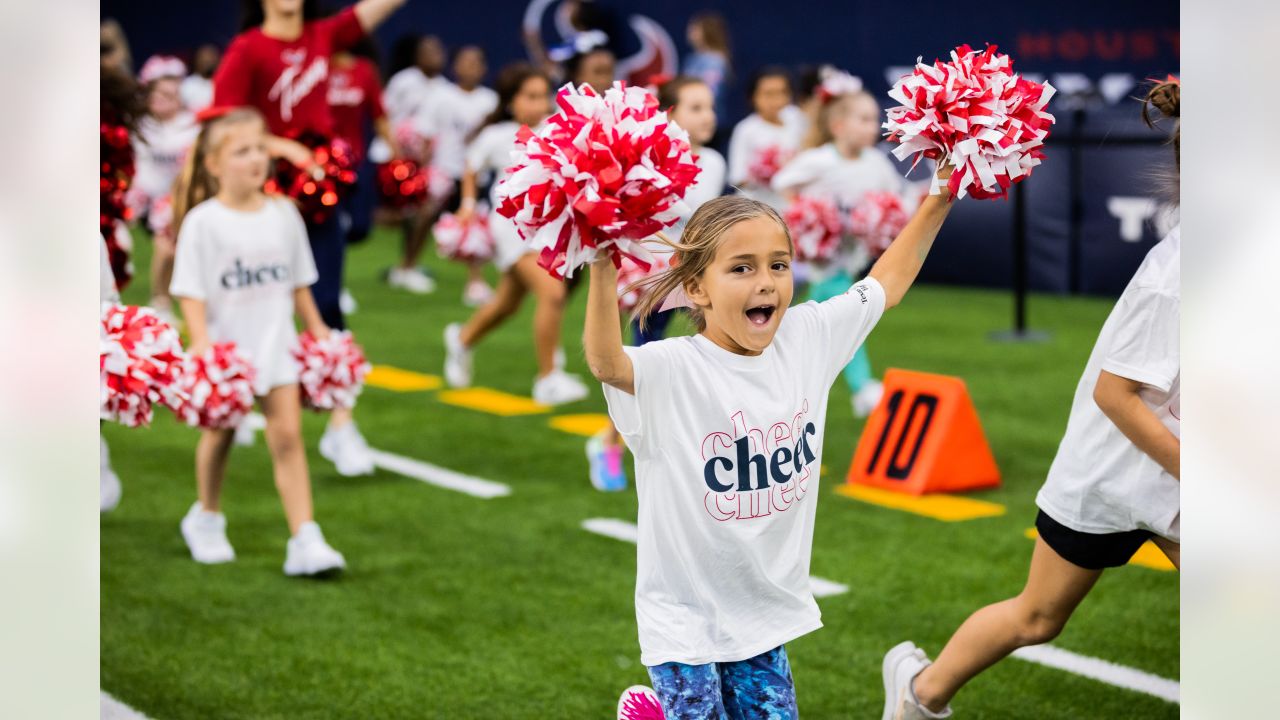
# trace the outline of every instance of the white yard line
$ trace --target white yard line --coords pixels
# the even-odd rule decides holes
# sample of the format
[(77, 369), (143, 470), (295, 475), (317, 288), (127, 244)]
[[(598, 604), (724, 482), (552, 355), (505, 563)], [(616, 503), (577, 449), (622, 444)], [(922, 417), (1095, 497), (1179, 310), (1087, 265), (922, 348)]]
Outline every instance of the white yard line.
[(1036, 645), (1014, 651), (1013, 656), (1023, 660), (1066, 671), (1115, 686), (1151, 695), (1173, 703), (1180, 703), (1180, 683), (1132, 668), (1096, 658), (1081, 655), (1049, 645)]
[(512, 491), (508, 485), (467, 475), (414, 459), (378, 450), (371, 450), (376, 466), (432, 485), (464, 493), (476, 497), (487, 499), (511, 495)]
[(112, 697), (105, 692), (100, 692), (100, 720), (149, 720), (146, 716)]
[[(582, 522), (582, 527), (586, 530), (596, 534), (635, 544), (638, 538), (638, 529), (635, 524), (622, 520), (610, 518), (592, 518)], [(814, 576), (810, 576), (811, 589), (815, 597), (822, 598), (842, 594), (848, 592), (848, 586), (829, 580)]]

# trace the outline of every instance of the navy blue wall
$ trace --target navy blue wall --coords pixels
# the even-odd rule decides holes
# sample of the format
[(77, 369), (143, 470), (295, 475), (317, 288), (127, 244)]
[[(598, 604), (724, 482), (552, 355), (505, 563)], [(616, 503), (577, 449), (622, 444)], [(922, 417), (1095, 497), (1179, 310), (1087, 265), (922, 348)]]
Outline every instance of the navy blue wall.
[[(999, 5), (857, 2), (846, 0), (776, 1), (626, 2), (607, 0), (601, 3), (617, 12), (620, 55), (636, 51), (639, 43), (625, 21), (633, 12), (645, 15), (661, 24), (685, 53), (684, 26), (695, 10), (715, 9), (727, 16), (733, 41), (734, 61), (739, 79), (761, 64), (835, 64), (858, 74), (881, 98), (888, 87), (886, 69), (944, 55), (957, 43), (996, 43), (1013, 56), (1021, 72), (1053, 78), (1058, 73), (1078, 74), (1077, 81), (1096, 88), (1106, 75), (1128, 74), (1139, 80), (1179, 72), (1178, 4), (1172, 0), (1153, 2), (1083, 2), (1006, 4), (1002, 15), (974, 11)], [(1055, 144), (1027, 187), (1031, 287), (1058, 292), (1118, 293), (1157, 237), (1149, 222), (1135, 240), (1120, 237), (1121, 221), (1107, 207), (1133, 208), (1132, 201), (1112, 202), (1115, 197), (1153, 197), (1150, 169), (1170, 162), (1171, 151), (1137, 121), (1137, 103), (1125, 102), (1111, 109), (1091, 102), (1078, 138), (1083, 149), (1074, 158), (1069, 144)], [(129, 38), (137, 64), (154, 52), (186, 53), (207, 40), (225, 45), (237, 30), (239, 3), (226, 0), (105, 0), (101, 6), (102, 15), (120, 20)], [(450, 44), (475, 43), (487, 48), (492, 69), (525, 56), (519, 29), (527, 4), (521, 0), (434, 2), (411, 0), (377, 34), (385, 50), (404, 32), (435, 32)], [(1000, 286), (1011, 278), (1011, 202), (964, 202), (953, 216), (924, 272), (927, 281)], [(1053, 139), (1067, 141), (1076, 121), (1066, 96), (1049, 107), (1060, 118)], [(730, 123), (746, 112), (740, 86), (731, 95)], [(550, 14), (543, 22), (544, 36), (555, 41)], [(1124, 144), (1130, 138), (1147, 139), (1148, 145)]]

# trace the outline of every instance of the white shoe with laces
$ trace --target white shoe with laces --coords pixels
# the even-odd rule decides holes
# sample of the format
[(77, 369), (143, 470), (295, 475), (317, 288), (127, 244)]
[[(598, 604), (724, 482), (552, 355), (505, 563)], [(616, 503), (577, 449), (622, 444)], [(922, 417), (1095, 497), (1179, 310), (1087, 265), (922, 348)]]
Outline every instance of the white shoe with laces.
[(391, 287), (405, 290), (411, 293), (422, 295), (433, 293), (436, 288), (436, 282), (418, 267), (406, 268), (396, 267), (391, 269), (388, 275), (388, 283)]
[(870, 380), (852, 398), (854, 417), (863, 418), (867, 417), (875, 410), (883, 396), (883, 384), (876, 380)]
[(308, 522), (300, 526), (297, 532), (287, 543), (286, 559), (283, 568), (285, 574), (289, 576), (313, 576), (345, 569), (346, 565), (344, 556), (326, 542), (318, 524), (314, 522)]
[(472, 351), (463, 344), (460, 336), (462, 328), (460, 324), (452, 323), (447, 326), (444, 333), (444, 342), (446, 354), (444, 373), (446, 383), (452, 388), (469, 387), (472, 381)]
[(198, 500), (182, 520), (180, 526), (181, 532), (194, 560), (204, 564), (216, 564), (230, 562), (235, 559), (235, 553), (226, 536), (226, 519), (222, 513), (206, 512)]
[(536, 380), (533, 387), (533, 399), (537, 402), (544, 405), (559, 405), (573, 402), (586, 398), (589, 393), (587, 388), (576, 376), (568, 374), (560, 370), (554, 370), (547, 375)]
[(885, 692), (885, 702), (882, 720), (939, 720), (952, 717), (951, 707), (947, 707), (940, 713), (931, 712), (916, 700), (912, 686), (914, 678), (922, 671), (931, 664), (926, 654), (911, 642), (907, 641), (895, 646), (886, 653), (882, 665), (882, 673)]
[(373, 474), (375, 469), (372, 454), (367, 443), (359, 431), (355, 422), (351, 421), (336, 429), (332, 427), (327, 428), (320, 441), (319, 450), (322, 456), (334, 463), (340, 475), (349, 477)]

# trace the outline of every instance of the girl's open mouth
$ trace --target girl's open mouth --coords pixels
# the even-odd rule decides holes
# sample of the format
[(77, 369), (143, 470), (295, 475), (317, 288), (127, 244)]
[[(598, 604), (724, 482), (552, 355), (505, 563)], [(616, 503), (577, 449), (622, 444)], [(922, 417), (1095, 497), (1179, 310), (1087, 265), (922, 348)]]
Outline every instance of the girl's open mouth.
[(761, 305), (747, 310), (746, 313), (750, 323), (756, 326), (762, 326), (767, 325), (775, 311), (776, 305)]

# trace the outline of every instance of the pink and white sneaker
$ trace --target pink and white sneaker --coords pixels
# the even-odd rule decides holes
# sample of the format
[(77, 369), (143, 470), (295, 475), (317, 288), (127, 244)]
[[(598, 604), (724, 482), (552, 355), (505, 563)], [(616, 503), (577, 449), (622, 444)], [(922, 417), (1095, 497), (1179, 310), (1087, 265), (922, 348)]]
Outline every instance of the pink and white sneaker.
[(665, 716), (658, 698), (655, 692), (647, 686), (635, 685), (624, 690), (619, 700), (617, 714), (617, 720), (665, 720)]

